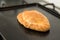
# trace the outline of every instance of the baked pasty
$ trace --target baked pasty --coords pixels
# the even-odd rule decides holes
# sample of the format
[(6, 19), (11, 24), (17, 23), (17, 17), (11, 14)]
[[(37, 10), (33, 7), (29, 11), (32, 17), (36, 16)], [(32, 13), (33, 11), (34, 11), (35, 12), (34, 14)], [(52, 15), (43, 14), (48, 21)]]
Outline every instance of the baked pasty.
[(24, 11), (18, 14), (17, 17), (18, 22), (22, 24), (22, 26), (23, 24), (25, 28), (27, 28), (38, 31), (45, 32), (49, 30), (50, 28), (50, 24), (46, 16), (45, 16), (40, 12), (36, 10), (27, 10), (25, 11)]

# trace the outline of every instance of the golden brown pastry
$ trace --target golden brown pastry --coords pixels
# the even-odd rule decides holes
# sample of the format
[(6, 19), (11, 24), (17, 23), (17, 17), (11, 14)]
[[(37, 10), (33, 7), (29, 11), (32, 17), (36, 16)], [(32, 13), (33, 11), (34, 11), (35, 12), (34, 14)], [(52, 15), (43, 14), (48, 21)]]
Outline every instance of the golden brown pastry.
[(23, 25), (24, 25), (25, 28), (28, 28), (33, 30), (45, 32), (49, 30), (50, 29), (50, 25), (48, 20), (46, 16), (45, 16), (40, 12), (39, 12), (36, 10), (28, 10), (24, 11), (20, 13), (17, 15), (17, 19), (19, 22), (20, 23)]

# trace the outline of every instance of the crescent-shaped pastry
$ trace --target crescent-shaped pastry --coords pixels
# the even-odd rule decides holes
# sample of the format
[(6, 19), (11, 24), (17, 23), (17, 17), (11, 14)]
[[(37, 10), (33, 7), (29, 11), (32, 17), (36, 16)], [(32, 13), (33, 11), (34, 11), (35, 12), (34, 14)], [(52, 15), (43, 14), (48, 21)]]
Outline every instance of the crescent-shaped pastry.
[(27, 10), (22, 12), (17, 15), (17, 19), (19, 22), (20, 23), (23, 25), (24, 25), (25, 28), (27, 28), (38, 31), (45, 32), (49, 30), (50, 28), (50, 24), (46, 16), (44, 15), (40, 12), (36, 10)]

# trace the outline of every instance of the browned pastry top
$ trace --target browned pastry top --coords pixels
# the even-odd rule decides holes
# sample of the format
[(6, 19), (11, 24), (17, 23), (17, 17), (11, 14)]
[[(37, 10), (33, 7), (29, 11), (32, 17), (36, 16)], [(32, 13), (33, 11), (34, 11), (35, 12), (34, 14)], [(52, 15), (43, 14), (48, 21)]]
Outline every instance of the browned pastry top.
[[(43, 15), (43, 14), (35, 10), (27, 10), (22, 12), (22, 13), (20, 13), (21, 15), (20, 16), (22, 17), (20, 18), (19, 15), (17, 16), (18, 20), (21, 20), (19, 22), (22, 24), (26, 27), (34, 30), (37, 30), (37, 31), (44, 31), (45, 30), (45, 31), (50, 29), (50, 25), (48, 20), (47, 17)], [(35, 26), (35, 28), (32, 27)], [(39, 27), (40, 29), (38, 29)], [(42, 30), (41, 30), (42, 27)], [(21, 19), (21, 18), (23, 18)], [(32, 26), (31, 26), (32, 25)]]

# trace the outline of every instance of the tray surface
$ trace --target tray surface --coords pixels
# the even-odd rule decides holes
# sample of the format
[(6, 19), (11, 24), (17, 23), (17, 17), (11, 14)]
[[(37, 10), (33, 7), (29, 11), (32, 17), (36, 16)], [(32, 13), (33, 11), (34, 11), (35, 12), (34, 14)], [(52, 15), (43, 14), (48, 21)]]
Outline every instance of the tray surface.
[[(48, 12), (37, 6), (29, 6), (31, 7), (27, 7), (13, 10), (4, 11), (0, 11), (0, 31), (4, 36), (7, 40), (59, 40), (60, 38), (60, 34), (59, 36), (60, 32), (60, 19), (57, 17), (56, 17)], [(40, 32), (38, 32), (24, 28), (23, 25), (19, 24), (16, 17), (18, 14), (19, 13), (25, 10), (25, 9), (30, 10), (36, 10), (43, 13), (49, 20), (50, 21), (51, 27), (50, 31), (44, 33)]]

